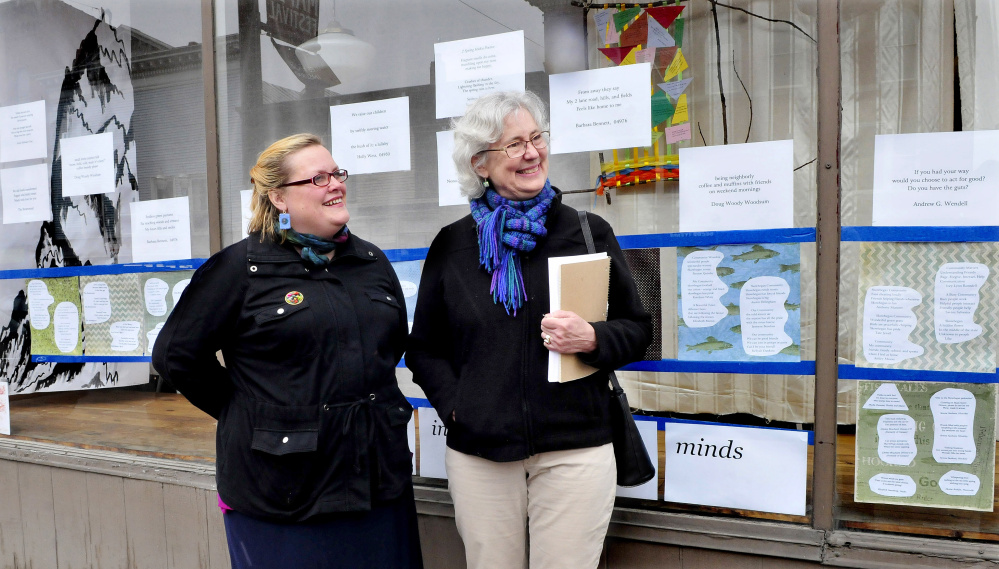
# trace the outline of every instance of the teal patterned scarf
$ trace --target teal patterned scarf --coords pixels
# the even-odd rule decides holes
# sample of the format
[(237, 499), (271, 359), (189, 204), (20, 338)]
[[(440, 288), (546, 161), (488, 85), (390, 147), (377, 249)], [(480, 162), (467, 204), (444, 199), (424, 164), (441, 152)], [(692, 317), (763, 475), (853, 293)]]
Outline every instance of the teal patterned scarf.
[(300, 233), (292, 229), (280, 230), (276, 223), (275, 228), (279, 233), (283, 233), (286, 239), (293, 244), (301, 247), (301, 257), (306, 261), (317, 266), (326, 266), (333, 260), (326, 255), (335, 249), (338, 244), (346, 243), (349, 233), (346, 224), (329, 241), (314, 235)]

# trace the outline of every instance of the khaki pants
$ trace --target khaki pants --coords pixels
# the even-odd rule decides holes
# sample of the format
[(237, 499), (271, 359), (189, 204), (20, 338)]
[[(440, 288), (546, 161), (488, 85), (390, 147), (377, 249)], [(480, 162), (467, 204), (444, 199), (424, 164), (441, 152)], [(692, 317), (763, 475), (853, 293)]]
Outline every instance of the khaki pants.
[[(455, 505), (457, 527), (465, 546), (468, 569), (585, 569), (597, 567), (612, 512), (616, 490), (616, 470), (612, 444), (597, 447), (542, 453), (521, 461), (496, 462), (446, 449), (445, 460), (450, 492)], [(527, 565), (526, 543), (528, 530), (530, 534), (530, 559)]]

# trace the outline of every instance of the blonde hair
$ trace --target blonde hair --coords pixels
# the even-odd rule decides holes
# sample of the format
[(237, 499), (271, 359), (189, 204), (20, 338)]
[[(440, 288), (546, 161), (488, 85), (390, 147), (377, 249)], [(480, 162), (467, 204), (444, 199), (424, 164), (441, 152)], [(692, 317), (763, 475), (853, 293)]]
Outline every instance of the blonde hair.
[(251, 218), (247, 228), (249, 232), (261, 231), (261, 239), (284, 240), (284, 231), (279, 232), (274, 228), (280, 212), (269, 199), (270, 192), (282, 192), (281, 186), (288, 181), (288, 174), (286, 170), (286, 162), (288, 157), (298, 151), (311, 146), (322, 146), (322, 141), (318, 136), (310, 133), (300, 133), (275, 141), (259, 155), (256, 163), (250, 170), (250, 174), (253, 193), (251, 200)]

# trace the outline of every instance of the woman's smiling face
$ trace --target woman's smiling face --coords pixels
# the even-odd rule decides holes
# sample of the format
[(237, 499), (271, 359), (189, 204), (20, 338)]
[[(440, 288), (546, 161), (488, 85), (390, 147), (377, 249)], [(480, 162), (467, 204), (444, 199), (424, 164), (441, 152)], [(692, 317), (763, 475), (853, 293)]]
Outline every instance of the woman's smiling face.
[[(271, 200), (278, 209), (290, 214), (292, 228), (299, 233), (308, 233), (327, 239), (332, 238), (349, 220), (349, 213), (345, 204), (346, 190), (345, 183), (337, 180), (331, 176), (329, 185), (321, 188), (312, 183), (284, 187), (277, 191), (271, 192)], [(302, 149), (288, 156), (285, 163), (289, 182), (309, 179), (322, 172), (333, 172), (339, 168), (328, 150), (324, 146), (314, 145)]]
[[(522, 201), (530, 199), (538, 195), (543, 188), (548, 176), (548, 148), (538, 149), (528, 142), (524, 154), (517, 158), (511, 158), (504, 152), (486, 152), (475, 171), (484, 178), (488, 178), (492, 186), (500, 196), (511, 200)], [(504, 121), (504, 130), (499, 140), (490, 146), (490, 149), (501, 150), (511, 143), (530, 140), (533, 136), (539, 133), (539, 128), (535, 120), (526, 109), (521, 108), (506, 117)]]

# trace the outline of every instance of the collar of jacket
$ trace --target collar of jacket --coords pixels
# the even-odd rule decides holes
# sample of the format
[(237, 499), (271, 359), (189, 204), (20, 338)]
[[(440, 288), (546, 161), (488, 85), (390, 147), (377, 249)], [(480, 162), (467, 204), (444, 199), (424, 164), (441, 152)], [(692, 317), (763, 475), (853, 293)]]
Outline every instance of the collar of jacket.
[[(247, 256), (249, 262), (270, 263), (297, 263), (306, 264), (299, 253), (290, 242), (281, 243), (265, 238), (261, 241), (261, 236), (259, 231), (248, 235)], [(339, 247), (333, 260), (334, 264), (349, 258), (366, 262), (375, 261), (378, 257), (378, 252), (370, 247), (368, 243), (356, 237), (351, 232), (346, 243)]]

